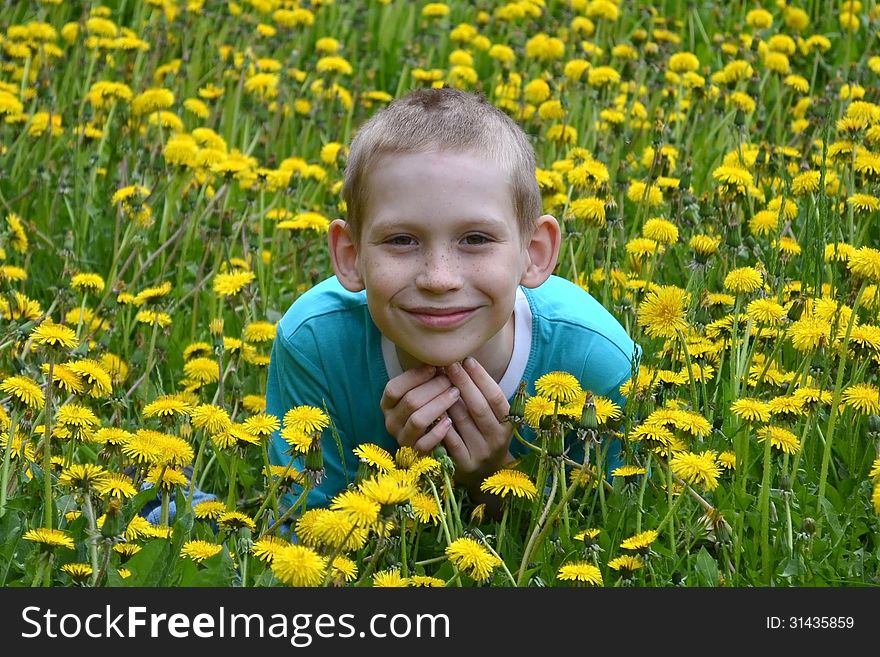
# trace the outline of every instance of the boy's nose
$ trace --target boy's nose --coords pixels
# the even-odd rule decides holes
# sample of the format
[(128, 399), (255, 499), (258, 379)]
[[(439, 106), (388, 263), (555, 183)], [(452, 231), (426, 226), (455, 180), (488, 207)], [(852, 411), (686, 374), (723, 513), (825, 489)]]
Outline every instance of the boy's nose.
[(459, 264), (446, 253), (434, 253), (427, 255), (416, 277), (416, 286), (434, 292), (443, 292), (461, 287), (461, 277)]

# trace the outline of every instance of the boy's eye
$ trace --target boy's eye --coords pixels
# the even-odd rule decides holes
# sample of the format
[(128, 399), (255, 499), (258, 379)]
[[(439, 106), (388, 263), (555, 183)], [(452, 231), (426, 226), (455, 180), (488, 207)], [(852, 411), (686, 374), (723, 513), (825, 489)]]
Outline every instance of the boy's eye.
[(488, 243), (490, 239), (484, 235), (480, 234), (470, 234), (465, 237), (463, 241), (468, 245), (474, 246)]
[(400, 235), (389, 238), (386, 242), (388, 244), (398, 246), (407, 246), (413, 244), (414, 242), (413, 238), (409, 236), (403, 235)]

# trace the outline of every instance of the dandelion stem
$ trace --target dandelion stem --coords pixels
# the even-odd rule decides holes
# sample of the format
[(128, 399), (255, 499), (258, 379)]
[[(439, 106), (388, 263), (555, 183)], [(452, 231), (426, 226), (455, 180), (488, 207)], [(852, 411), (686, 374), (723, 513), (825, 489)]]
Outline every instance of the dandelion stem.
[(769, 498), (771, 462), (771, 456), (772, 442), (769, 436), (765, 437), (763, 468), (759, 505), (761, 521), (762, 570), (766, 579), (765, 584), (769, 586), (772, 582), (772, 576), (770, 568), (769, 523)]
[(504, 560), (495, 549), (493, 549), (484, 536), (480, 536), (480, 541), (489, 552), (498, 559), (499, 559), (501, 567), (514, 587), (516, 587), (517, 583)]
[(651, 471), (651, 468), (653, 452), (648, 451), (645, 467), (646, 471), (642, 478), (636, 511), (636, 522), (635, 533), (637, 534), (641, 532), (641, 526), (643, 511), (643, 501), (648, 479)]
[(816, 538), (821, 537), (825, 491), (836, 423), (840, 413), (840, 402), (847, 359), (849, 353), (848, 346), (850, 337), (858, 312), (861, 299), (867, 284), (867, 279), (865, 279), (858, 290), (844, 337), (839, 348), (840, 352), (837, 376), (831, 406), (829, 412), (829, 421), (820, 471), (817, 499), (816, 524)]
[(7, 439), (3, 457), (2, 472), (2, 477), (0, 477), (0, 519), (4, 516), (6, 512), (8, 482), (10, 476), (11, 454), (12, 447), (16, 433), (17, 421), (18, 419), (14, 409), (10, 417), (9, 426), (7, 432)]
[(98, 564), (97, 543), (98, 531), (96, 523), (94, 508), (92, 504), (90, 489), (84, 492), (84, 504), (83, 508), (88, 524), (88, 531), (87, 542), (92, 570), (91, 583), (93, 587), (97, 579), (99, 569)]
[(656, 529), (658, 533), (664, 528), (666, 524), (672, 521), (674, 514), (678, 508), (681, 504), (684, 497), (683, 495), (679, 495), (676, 499), (674, 504), (670, 508), (666, 515), (663, 519), (659, 524)]
[(305, 486), (301, 494), (290, 506), (283, 515), (279, 517), (272, 527), (268, 528), (262, 533), (259, 536), (257, 540), (261, 539), (273, 532), (277, 532), (283, 524), (285, 522), (294, 514), (301, 501), (306, 499), (309, 487)]
[(51, 464), (52, 409), (53, 395), (53, 378), (54, 356), (50, 356), (48, 365), (46, 399), (45, 409), (46, 409), (45, 427), (43, 443), (43, 466), (44, 500), (44, 528), (52, 529), (53, 523), (54, 499), (52, 493)]
[(227, 500), (227, 508), (230, 510), (234, 510), (236, 506), (236, 494), (237, 472), (238, 463), (239, 459), (237, 455), (233, 454), (230, 460), (229, 473), (229, 484)]
[[(540, 517), (535, 524), (533, 528), (525, 549), (517, 576), (517, 586), (522, 586), (525, 576), (526, 571), (532, 551), (543, 524), (550, 512), (555, 496), (558, 480), (556, 469), (552, 469), (552, 478), (551, 489), (547, 498), (547, 502)], [(539, 487), (539, 494), (541, 489)]]

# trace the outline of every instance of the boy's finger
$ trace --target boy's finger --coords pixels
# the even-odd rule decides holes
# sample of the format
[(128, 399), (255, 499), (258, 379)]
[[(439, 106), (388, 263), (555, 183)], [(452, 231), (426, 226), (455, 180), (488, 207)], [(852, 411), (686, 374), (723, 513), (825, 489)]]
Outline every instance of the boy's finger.
[(431, 380), (436, 373), (436, 367), (426, 365), (408, 370), (390, 380), (385, 387), (380, 405), (385, 410), (396, 406), (403, 397), (412, 389)]
[(467, 357), (462, 364), (464, 369), (469, 375), (471, 379), (483, 395), (496, 418), (499, 422), (505, 421), (510, 409), (509, 402), (495, 380), (491, 377), (477, 360), (471, 357)]
[(436, 419), (444, 415), (452, 404), (459, 399), (459, 391), (453, 387), (443, 391), (414, 412), (406, 419), (401, 433), (401, 437), (405, 444), (413, 444), (431, 429)]
[(444, 391), (449, 389), (452, 384), (446, 376), (435, 376), (427, 381), (419, 384), (408, 390), (395, 400), (393, 390), (390, 395), (384, 393), (380, 402), (380, 408), (386, 412), (390, 411), (400, 413), (407, 417), (422, 407)]
[(468, 447), (469, 452), (473, 452), (475, 446), (470, 444), (469, 438), (476, 436), (482, 437), (463, 402), (460, 400), (452, 405), (447, 412), (452, 419), (454, 427), (459, 435)]
[(448, 429), (443, 441), (443, 444), (449, 455), (457, 466), (461, 466), (470, 463), (470, 454), (463, 440), (453, 426)]
[(445, 368), (451, 383), (461, 390), (462, 399), (469, 413), (477, 426), (487, 428), (493, 423), (497, 423), (497, 416), (495, 411), (490, 405), (485, 395), (461, 364), (455, 363)]
[(452, 420), (448, 416), (441, 419), (426, 433), (413, 444), (413, 449), (422, 453), (428, 453), (441, 442), (443, 441), (449, 430), (452, 424)]

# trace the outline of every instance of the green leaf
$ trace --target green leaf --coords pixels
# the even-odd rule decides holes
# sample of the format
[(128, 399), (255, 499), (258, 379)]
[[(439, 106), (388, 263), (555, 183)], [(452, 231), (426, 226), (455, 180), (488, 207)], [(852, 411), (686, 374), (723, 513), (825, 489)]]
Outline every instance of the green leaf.
[(23, 531), (22, 518), (18, 512), (7, 508), (7, 512), (0, 520), (0, 586), (4, 586), (10, 569), (14, 561), (13, 557)]
[(225, 547), (222, 551), (198, 565), (189, 559), (181, 559), (181, 575), (180, 586), (193, 587), (230, 587), (237, 577), (237, 573), (228, 551)]
[(788, 559), (781, 574), (784, 578), (794, 578), (796, 582), (804, 575), (806, 571), (802, 555), (798, 554), (795, 554)]
[[(822, 513), (832, 530), (835, 536), (835, 539), (842, 535), (843, 531), (838, 515), (838, 513), (833, 504), (828, 498), (821, 499)], [(833, 490), (829, 485), (828, 490)]]
[(151, 587), (158, 586), (168, 562), (171, 560), (171, 548), (169, 540), (156, 538), (146, 543), (143, 548), (126, 562), (126, 566), (132, 573), (130, 577), (121, 581), (121, 586), (132, 587)]
[(140, 511), (146, 504), (156, 498), (158, 491), (156, 487), (151, 487), (140, 492), (133, 497), (129, 499), (122, 509), (123, 524), (127, 527), (131, 521)]
[(713, 557), (708, 552), (705, 547), (702, 547), (696, 557), (695, 566), (695, 570), (697, 577), (698, 585), (715, 587), (719, 585), (720, 579), (717, 563)]

